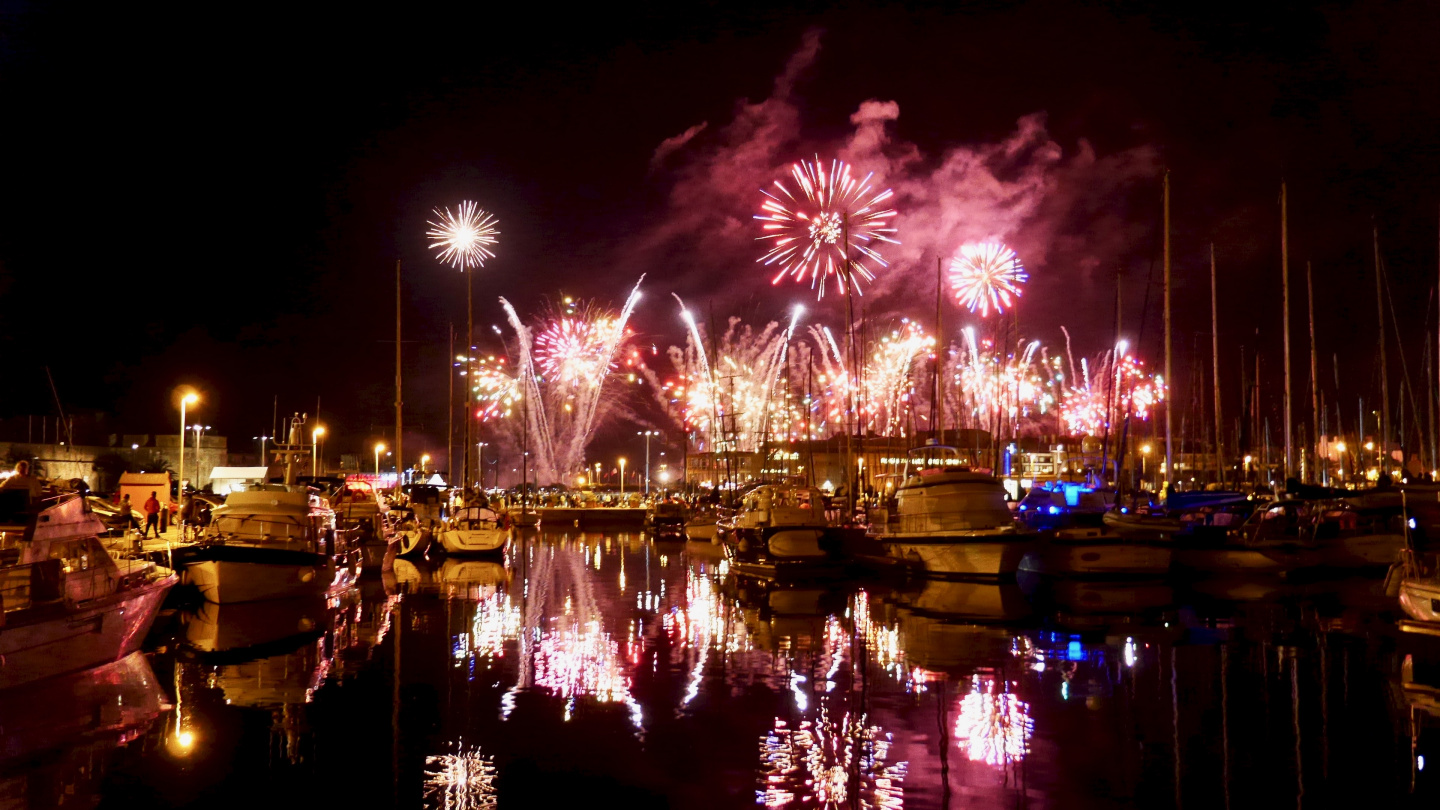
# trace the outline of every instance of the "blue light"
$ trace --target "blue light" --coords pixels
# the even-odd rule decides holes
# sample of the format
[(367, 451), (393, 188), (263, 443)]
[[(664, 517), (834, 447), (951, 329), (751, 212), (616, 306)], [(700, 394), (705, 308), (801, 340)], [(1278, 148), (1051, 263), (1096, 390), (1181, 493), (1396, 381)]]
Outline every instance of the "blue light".
[(1025, 511), (1029, 508), (1025, 505), (1023, 504), (1019, 506), (1019, 511)]
[(1408, 527), (1412, 530), (1417, 530), (1417, 523), (1416, 519), (1412, 517), (1408, 521)]
[(1077, 640), (1071, 640), (1067, 646), (1067, 660), (1074, 661), (1082, 661), (1085, 657), (1081, 642)]
[(1120, 510), (1122, 514), (1128, 514), (1128, 507), (1122, 507)]
[(1047, 508), (1050, 515), (1058, 515), (1061, 511), (1059, 507), (1055, 506), (1051, 506)]

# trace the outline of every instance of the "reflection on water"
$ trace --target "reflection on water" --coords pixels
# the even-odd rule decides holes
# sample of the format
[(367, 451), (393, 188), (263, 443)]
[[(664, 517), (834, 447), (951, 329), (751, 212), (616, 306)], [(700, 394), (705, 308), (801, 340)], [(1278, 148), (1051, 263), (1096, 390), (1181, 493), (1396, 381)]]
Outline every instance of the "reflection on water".
[(636, 536), (574, 533), (517, 537), (504, 558), (405, 562), (343, 601), (206, 608), (157, 629), (145, 669), (112, 677), (127, 713), (114, 714), (105, 692), (66, 683), (47, 701), (74, 709), (54, 728), (13, 716), (12, 701), (0, 701), (7, 764), (0, 785), (23, 806), (48, 806), (67, 790), (117, 807), (268, 803), (453, 808), (594, 805), (701, 807), (1040, 808), (1326, 806), (1358, 800), (1430, 807), (1440, 684), (1440, 639), (1401, 636), (1385, 613), (1350, 598), (1366, 587), (1311, 585), (1278, 601), (1211, 585), (1202, 593), (1153, 584), (1071, 583), (1027, 593), (1014, 586), (945, 582), (826, 584), (764, 582), (732, 576), (710, 544), (650, 544)]

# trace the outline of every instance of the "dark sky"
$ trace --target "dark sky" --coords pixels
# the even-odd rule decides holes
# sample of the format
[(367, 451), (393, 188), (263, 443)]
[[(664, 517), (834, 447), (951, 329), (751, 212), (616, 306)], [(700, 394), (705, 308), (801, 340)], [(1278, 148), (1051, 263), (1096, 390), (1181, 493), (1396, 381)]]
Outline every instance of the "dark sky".
[[(498, 294), (528, 311), (561, 292), (619, 301), (642, 272), (648, 297), (633, 321), (642, 342), (669, 345), (679, 334), (670, 292), (760, 321), (778, 316), (809, 291), (772, 288), (754, 261), (758, 191), (792, 160), (839, 151), (903, 189), (897, 264), (866, 300), (877, 311), (906, 311), (949, 238), (996, 235), (1017, 245), (1033, 277), (1021, 316), (1025, 332), (1055, 342), (1064, 323), (1085, 355), (1109, 343), (1114, 272), (1124, 272), (1127, 322), (1139, 324), (1146, 277), (1159, 255), (1159, 173), (1172, 171), (1179, 362), (1208, 340), (1206, 245), (1214, 240), (1220, 263), (1222, 353), (1233, 377), (1241, 344), (1265, 346), (1278, 370), (1279, 182), (1289, 182), (1298, 365), (1303, 357), (1303, 262), (1314, 261), (1322, 353), (1341, 353), (1341, 397), (1367, 395), (1375, 383), (1370, 228), (1378, 223), (1412, 375), (1419, 374), (1440, 217), (1440, 7), (1433, 3), (1261, 4), (1234, 10), (1203, 4), (992, 2), (933, 7), (857, 4), (800, 7), (680, 4), (631, 12), (610, 5), (464, 4), (451, 9), (349, 6), (330, 12), (207, 6), (177, 12), (139, 5), (4, 4), (0, 24), (0, 87), (5, 165), (0, 221), (0, 350), (6, 365), (0, 415), (54, 412), (42, 370), (48, 364), (68, 408), (109, 410), (132, 432), (163, 431), (175, 420), (170, 391), (191, 382), (206, 395), (203, 419), (236, 439), (267, 430), (275, 394), (283, 411), (322, 409), (335, 434), (359, 445), (391, 421), (393, 262), (403, 260), (409, 421), (443, 431), (447, 325), (464, 321), (462, 277), (430, 258), (423, 236), (430, 208), (472, 198), (500, 217), (499, 255), (477, 278), (477, 323), (499, 323)], [(1158, 289), (1142, 344), (1159, 364)], [(664, 155), (656, 147), (704, 122), (691, 141)]]

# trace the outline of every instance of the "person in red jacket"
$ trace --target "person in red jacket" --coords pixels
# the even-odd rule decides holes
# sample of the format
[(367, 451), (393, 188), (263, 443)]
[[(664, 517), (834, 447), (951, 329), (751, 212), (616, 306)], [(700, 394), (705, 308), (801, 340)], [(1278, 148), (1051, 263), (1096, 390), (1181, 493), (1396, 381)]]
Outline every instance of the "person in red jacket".
[(151, 495), (144, 504), (143, 508), (146, 518), (146, 523), (144, 532), (142, 538), (149, 536), (150, 529), (154, 526), (156, 539), (160, 538), (160, 512), (161, 506), (157, 497), (157, 493), (152, 491)]

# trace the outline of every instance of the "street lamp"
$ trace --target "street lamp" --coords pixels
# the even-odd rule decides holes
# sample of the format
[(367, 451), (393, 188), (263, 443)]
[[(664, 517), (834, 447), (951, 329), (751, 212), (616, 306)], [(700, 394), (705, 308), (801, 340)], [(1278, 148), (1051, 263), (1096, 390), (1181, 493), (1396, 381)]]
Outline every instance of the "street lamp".
[(252, 439), (260, 441), (260, 461), (262, 466), (267, 466), (265, 459), (265, 445), (267, 441), (273, 438), (272, 436), (260, 435), (262, 436), (252, 437)]
[(319, 440), (325, 433), (325, 428), (321, 426), (317, 426), (312, 431), (312, 478), (318, 477), (318, 444)]
[(178, 477), (177, 486), (178, 494), (183, 495), (183, 485), (185, 466), (185, 447), (184, 436), (186, 429), (186, 422), (187, 406), (199, 402), (199, 396), (192, 392), (184, 395), (180, 403), (180, 423)]
[(426, 471), (428, 468), (428, 464), (431, 458), (428, 454), (422, 454), (420, 461), (420, 472), (422, 480), (423, 481)]
[(1152, 450), (1152, 446), (1148, 443), (1141, 446), (1140, 450), (1142, 458), (1142, 473), (1141, 480), (1148, 483), (1148, 457)]
[(619, 494), (623, 498), (624, 493), (624, 478), (626, 462), (626, 458), (622, 457), (618, 459), (618, 463), (620, 472), (620, 485)]
[[(191, 427), (195, 432), (196, 476), (194, 480), (197, 489), (198, 488), (201, 475), (200, 440), (203, 432), (210, 429), (211, 426), (196, 424)], [(183, 447), (183, 434), (182, 436), (182, 449)]]
[(1347, 447), (1345, 442), (1341, 441), (1336, 444), (1336, 450), (1338, 455), (1339, 473), (1340, 480), (1343, 486), (1345, 482), (1344, 464)]
[(649, 494), (650, 478), (650, 441), (651, 437), (660, 435), (659, 431), (647, 430), (648, 431), (637, 432), (637, 436), (645, 436), (645, 482), (644, 493), (647, 498)]
[(374, 448), (375, 469), (376, 483), (378, 487), (380, 480), (380, 454), (386, 450), (384, 443), (377, 443)]

